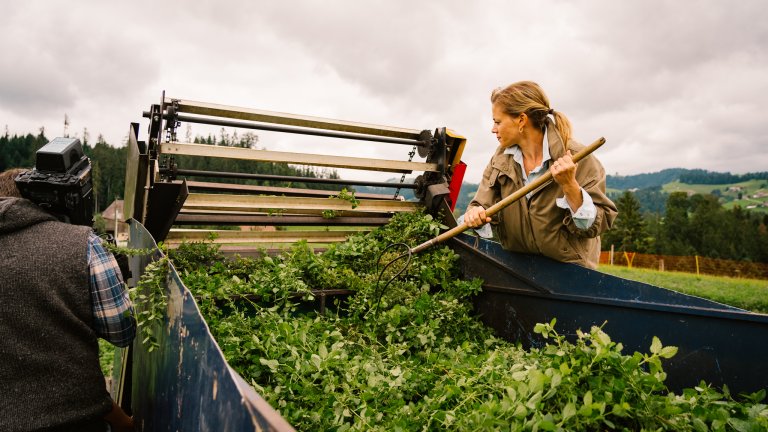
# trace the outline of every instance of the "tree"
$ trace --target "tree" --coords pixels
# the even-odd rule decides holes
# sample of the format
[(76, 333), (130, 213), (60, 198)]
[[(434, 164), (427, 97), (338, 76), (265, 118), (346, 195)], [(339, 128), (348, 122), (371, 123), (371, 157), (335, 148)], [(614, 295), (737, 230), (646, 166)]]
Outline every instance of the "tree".
[(689, 237), (690, 225), (688, 215), (689, 204), (686, 192), (673, 192), (668, 197), (666, 207), (665, 217), (663, 221), (662, 253), (668, 255), (691, 255), (695, 254), (695, 250), (689, 245)]
[(103, 209), (110, 205), (114, 200), (122, 197), (124, 191), (125, 177), (125, 167), (127, 155), (127, 147), (114, 147), (108, 144), (104, 139), (103, 135), (99, 134), (95, 146), (84, 145), (84, 151), (91, 160), (92, 168), (92, 175), (94, 186), (94, 191), (97, 201), (96, 205), (97, 209)]
[(645, 221), (640, 211), (640, 203), (636, 198), (633, 193), (629, 191), (625, 191), (616, 203), (618, 210), (618, 215), (616, 220), (612, 229), (605, 233), (603, 241), (604, 245), (610, 247), (611, 244), (618, 245), (618, 250), (623, 251), (644, 252), (648, 251), (650, 244), (650, 239), (647, 232)]
[(697, 254), (714, 258), (729, 258), (734, 254), (729, 245), (730, 229), (726, 214), (716, 196), (696, 194), (689, 199), (691, 212), (689, 223), (689, 235), (688, 242), (693, 248)]

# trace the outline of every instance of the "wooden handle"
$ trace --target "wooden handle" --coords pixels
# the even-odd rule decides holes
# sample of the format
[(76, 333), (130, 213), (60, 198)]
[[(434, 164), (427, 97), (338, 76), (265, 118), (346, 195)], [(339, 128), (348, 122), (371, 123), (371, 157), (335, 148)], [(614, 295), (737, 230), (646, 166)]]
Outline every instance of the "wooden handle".
[[(501, 200), (486, 210), (486, 214), (489, 218), (494, 215), (511, 204), (552, 179), (551, 171), (547, 171), (546, 173), (532, 182), (510, 195)], [(411, 249), (409, 253), (416, 253), (424, 250), (434, 245), (454, 237), (470, 228), (464, 221), (463, 223), (433, 238)], [(572, 157), (574, 164), (590, 154), (605, 143), (605, 138), (601, 137), (590, 145)]]

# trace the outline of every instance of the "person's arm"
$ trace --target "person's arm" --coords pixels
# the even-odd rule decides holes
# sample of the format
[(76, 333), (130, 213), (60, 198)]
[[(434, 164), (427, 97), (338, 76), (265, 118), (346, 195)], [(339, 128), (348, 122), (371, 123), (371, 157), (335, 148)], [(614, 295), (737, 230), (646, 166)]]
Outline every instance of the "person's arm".
[(127, 415), (122, 408), (113, 401), (112, 402), (112, 410), (102, 418), (110, 425), (112, 432), (130, 432), (134, 431), (134, 425), (133, 418)]
[(605, 172), (600, 163), (593, 156), (582, 159), (578, 165), (579, 172), (583, 182), (581, 186), (576, 180), (576, 174), (577, 164), (573, 164), (570, 151), (565, 155), (554, 162), (550, 168), (554, 179), (562, 187), (565, 197), (556, 199), (557, 206), (564, 209), (568, 209), (570, 213), (564, 222), (570, 232), (585, 237), (595, 237), (609, 229), (616, 217), (617, 213), (616, 205), (605, 195)]
[(478, 186), (475, 196), (468, 206), (463, 218), (464, 223), (473, 228), (479, 227), (491, 221), (491, 218), (486, 215), (485, 209), (490, 207), (500, 199), (500, 193), (496, 185), (496, 181), (499, 174), (498, 170), (492, 167), (492, 159), (484, 171), (482, 180)]
[(123, 281), (119, 267), (113, 255), (104, 248), (99, 237), (92, 233), (89, 237), (88, 254), (88, 259), (90, 275), (90, 284), (94, 322), (94, 329), (98, 336), (119, 347), (127, 346), (134, 338), (136, 331), (136, 325), (132, 305)]
[(572, 159), (571, 153), (569, 149), (564, 156), (559, 158), (552, 163), (549, 169), (556, 183), (560, 185), (564, 193), (570, 209), (579, 209), (583, 203), (583, 199), (580, 186), (576, 178), (577, 165)]
[(569, 210), (574, 223), (580, 230), (588, 230), (595, 221), (597, 213), (597, 209), (591, 197), (583, 188), (578, 188), (582, 198), (582, 205), (574, 211), (570, 205), (570, 201), (566, 197), (556, 198), (556, 205), (560, 208)]

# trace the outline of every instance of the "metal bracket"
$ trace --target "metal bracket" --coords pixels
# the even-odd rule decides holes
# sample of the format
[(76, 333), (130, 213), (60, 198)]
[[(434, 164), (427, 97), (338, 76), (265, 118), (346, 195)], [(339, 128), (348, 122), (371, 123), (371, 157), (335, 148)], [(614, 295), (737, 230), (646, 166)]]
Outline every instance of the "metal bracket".
[(418, 153), (420, 157), (427, 157), (432, 150), (433, 146), (433, 138), (431, 132), (428, 130), (423, 130), (419, 135), (418, 139), (419, 143), (417, 145)]
[[(433, 136), (429, 131), (423, 131), (420, 137), (424, 140), (421, 142), (430, 142), (427, 144), (418, 146), (420, 156), (427, 157), (427, 163), (434, 163), (438, 167), (436, 172), (427, 172), (417, 177), (415, 182), (416, 186), (415, 193), (416, 197), (422, 200), (430, 213), (436, 213), (438, 210), (442, 201), (450, 195), (447, 178), (447, 138), (446, 127), (436, 128)], [(429, 137), (428, 141), (425, 139)]]
[(175, 160), (175, 156), (167, 156), (167, 158), (162, 165), (161, 163), (160, 173), (162, 178), (167, 181), (173, 181), (177, 179), (178, 175), (178, 166)]
[(171, 104), (166, 109), (165, 115), (166, 121), (165, 125), (166, 137), (166, 142), (173, 142), (177, 141), (177, 137), (176, 130), (181, 124), (178, 118), (179, 103), (179, 99), (172, 99)]
[(153, 104), (150, 109), (149, 116), (150, 121), (148, 128), (149, 143), (148, 152), (151, 158), (157, 158), (157, 149), (159, 146), (159, 138), (162, 125), (162, 118), (161, 105)]

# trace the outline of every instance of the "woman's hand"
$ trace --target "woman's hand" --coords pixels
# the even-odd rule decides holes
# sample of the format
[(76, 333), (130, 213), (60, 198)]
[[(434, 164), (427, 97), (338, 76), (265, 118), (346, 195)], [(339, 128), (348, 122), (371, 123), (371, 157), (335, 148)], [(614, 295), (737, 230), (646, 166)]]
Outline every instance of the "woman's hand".
[(583, 203), (583, 198), (581, 192), (581, 188), (576, 179), (577, 164), (573, 160), (569, 149), (564, 156), (554, 161), (550, 167), (550, 171), (555, 181), (560, 185), (571, 208), (575, 210), (580, 208)]
[(491, 221), (491, 218), (486, 215), (485, 209), (481, 206), (473, 206), (468, 209), (465, 214), (463, 220), (466, 225), (471, 228), (477, 228)]

